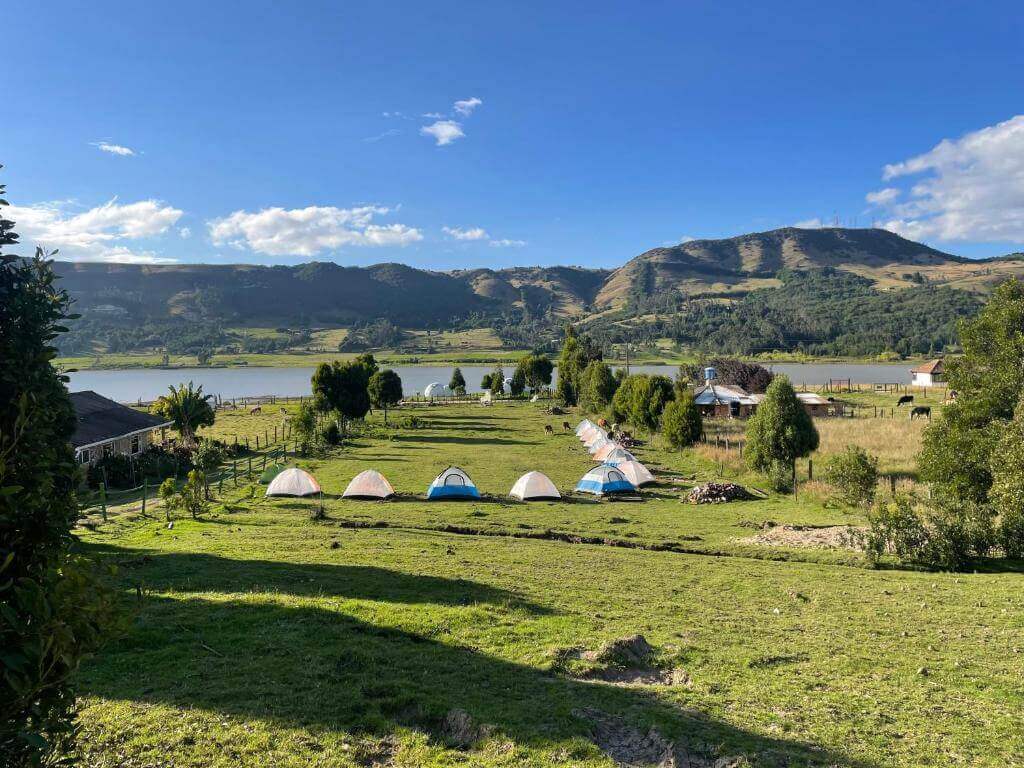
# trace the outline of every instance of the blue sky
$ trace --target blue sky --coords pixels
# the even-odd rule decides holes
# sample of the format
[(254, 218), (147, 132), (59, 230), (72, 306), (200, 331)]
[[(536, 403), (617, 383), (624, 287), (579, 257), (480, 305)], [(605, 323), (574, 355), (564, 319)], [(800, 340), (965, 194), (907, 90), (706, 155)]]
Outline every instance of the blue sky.
[(645, 249), (689, 238), (720, 237), (796, 224), (882, 225), (955, 253), (980, 257), (1024, 249), (1024, 18), (1019, 4), (674, 2), (620, 3), (175, 2), (163, 3), (6, 0), (0, 162), (23, 241), (58, 247), (66, 257), (84, 260), (285, 263), (324, 259), (350, 265), (397, 261), (433, 269), (524, 264), (618, 265)]

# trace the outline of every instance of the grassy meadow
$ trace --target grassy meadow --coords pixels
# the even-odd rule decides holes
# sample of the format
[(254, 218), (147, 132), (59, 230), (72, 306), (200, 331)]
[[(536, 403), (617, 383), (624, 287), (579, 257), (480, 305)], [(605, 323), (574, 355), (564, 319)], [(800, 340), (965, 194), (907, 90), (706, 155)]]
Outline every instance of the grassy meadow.
[[(561, 429), (581, 416), (546, 416), (536, 403), (398, 409), (385, 428), (378, 413), (343, 448), (294, 462), (312, 471), (324, 487), (325, 520), (312, 519), (313, 499), (263, 499), (261, 486), (226, 487), (205, 517), (165, 523), (161, 512), (116, 514), (81, 533), (86, 549), (117, 567), (115, 582), (124, 595), (126, 626), (82, 669), (79, 680), (82, 759), (87, 766), (594, 766), (662, 764), (671, 741), (677, 765), (1006, 766), (1024, 765), (1024, 572), (953, 574), (869, 568), (855, 549), (754, 544), (764, 522), (811, 527), (861, 524), (861, 512), (832, 505), (822, 483), (805, 484), (798, 495), (719, 505), (689, 506), (678, 498), (694, 483), (724, 477), (764, 488), (741, 464), (737, 451), (707, 445), (683, 452), (668, 452), (657, 438), (635, 451), (659, 478), (637, 501), (600, 501), (571, 495), (559, 502), (517, 503), (506, 495), (520, 473), (539, 468), (566, 494), (592, 463), (574, 434)], [(883, 470), (911, 475), (921, 422), (861, 418), (817, 421), (823, 442), (814, 464), (852, 442), (881, 456)], [(464, 467), (486, 497), (474, 502), (428, 502), (422, 497), (430, 480), (450, 463)], [(390, 502), (345, 501), (339, 497), (351, 476), (370, 466), (384, 472), (400, 495)], [(642, 670), (588, 652), (640, 632), (656, 650)], [(222, 412), (208, 434), (229, 439), (272, 427), (283, 415)]]

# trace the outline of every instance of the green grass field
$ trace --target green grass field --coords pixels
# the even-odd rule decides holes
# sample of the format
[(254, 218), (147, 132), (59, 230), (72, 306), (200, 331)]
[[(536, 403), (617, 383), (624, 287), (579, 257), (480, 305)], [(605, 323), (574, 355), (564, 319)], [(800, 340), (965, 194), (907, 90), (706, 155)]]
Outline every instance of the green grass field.
[[(827, 491), (815, 482), (799, 495), (725, 505), (688, 506), (678, 499), (691, 483), (724, 475), (758, 486), (732, 453), (707, 447), (675, 454), (656, 441), (637, 450), (660, 479), (638, 502), (580, 499), (525, 504), (509, 501), (506, 494), (520, 473), (540, 468), (566, 492), (593, 463), (563, 422), (580, 416), (545, 416), (535, 404), (502, 404), (394, 411), (393, 422), (415, 412), (421, 428), (383, 427), (377, 414), (351, 443), (324, 456), (296, 461), (316, 474), (325, 490), (326, 520), (311, 520), (314, 500), (263, 499), (261, 488), (230, 487), (201, 521), (120, 515), (82, 534), (87, 549), (119, 567), (115, 581), (124, 594), (127, 626), (80, 673), (83, 763), (92, 766), (515, 766), (657, 764), (668, 741), (675, 743), (677, 765), (712, 765), (716, 759), (745, 757), (722, 765), (1024, 766), (1024, 573), (1009, 571), (957, 575), (865, 568), (859, 553), (844, 549), (778, 548), (744, 542), (763, 521), (813, 526), (861, 523), (860, 512), (826, 506)], [(579, 657), (581, 652), (640, 632), (658, 651), (643, 678)], [(913, 440), (910, 422), (859, 419), (821, 423), (824, 454), (847, 441)], [(486, 496), (480, 502), (428, 503), (422, 497), (431, 478), (450, 463), (464, 467)], [(369, 466), (384, 472), (401, 496), (392, 502), (355, 502), (339, 498), (350, 477)], [(208, 434), (224, 437), (257, 431), (281, 414), (223, 416)], [(608, 540), (604, 543), (572, 543), (572, 535)]]

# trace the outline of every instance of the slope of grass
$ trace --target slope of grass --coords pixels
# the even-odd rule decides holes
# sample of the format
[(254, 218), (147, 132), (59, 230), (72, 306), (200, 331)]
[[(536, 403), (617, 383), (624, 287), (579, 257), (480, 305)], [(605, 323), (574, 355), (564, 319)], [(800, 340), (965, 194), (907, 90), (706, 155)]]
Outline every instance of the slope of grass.
[[(635, 502), (513, 504), (503, 497), (521, 472), (540, 468), (565, 490), (591, 465), (577, 440), (531, 404), (417, 409), (425, 427), (384, 429), (377, 419), (341, 451), (298, 462), (315, 473), (325, 488), (327, 519), (312, 520), (313, 500), (267, 499), (233, 487), (201, 521), (117, 518), (84, 535), (87, 548), (115, 564), (131, 618), (124, 632), (83, 668), (79, 681), (84, 765), (97, 766), (172, 764), (177, 766), (540, 765), (609, 766), (614, 753), (593, 723), (596, 710), (645, 735), (650, 727), (692, 753), (712, 757), (745, 755), (752, 765), (997, 766), (1022, 765), (1024, 575), (1014, 572), (953, 575), (860, 569), (854, 555), (773, 550), (767, 560), (734, 540), (750, 533), (743, 520), (824, 524), (860, 519), (856, 513), (824, 508), (813, 496), (707, 507), (682, 504), (669, 476), (713, 477), (720, 469), (700, 452), (669, 454), (656, 442), (639, 450), (666, 482)], [(579, 679), (566, 671), (566, 654), (639, 632), (659, 650), (660, 663), (678, 672), (668, 685), (620, 685)], [(723, 555), (718, 557), (495, 535), (446, 534), (448, 524), (495, 534), (537, 533), (549, 528), (636, 541), (674, 540)], [(429, 503), (420, 498), (430, 479), (450, 462), (464, 467), (490, 499), (468, 503)], [(405, 497), (393, 502), (356, 502), (337, 498), (350, 477), (370, 465), (382, 470)], [(223, 435), (246, 428), (241, 414), (210, 430)], [(473, 719), (468, 731), (446, 727), (455, 709)], [(390, 528), (345, 528), (351, 520), (388, 522)]]

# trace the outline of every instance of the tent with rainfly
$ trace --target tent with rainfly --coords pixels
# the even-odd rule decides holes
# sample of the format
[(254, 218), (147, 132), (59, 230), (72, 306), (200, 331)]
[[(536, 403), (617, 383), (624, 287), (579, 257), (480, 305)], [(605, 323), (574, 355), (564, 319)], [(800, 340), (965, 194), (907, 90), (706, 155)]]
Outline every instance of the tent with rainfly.
[(623, 463), (631, 461), (635, 461), (635, 456), (620, 446), (615, 447), (603, 457), (603, 462), (613, 466), (617, 466)]
[(346, 498), (365, 499), (386, 499), (395, 495), (395, 490), (388, 480), (379, 472), (372, 469), (367, 469), (355, 476), (346, 488), (342, 496)]
[(521, 476), (516, 482), (512, 488), (509, 495), (514, 498), (524, 501), (532, 500), (559, 499), (561, 495), (552, 481), (545, 475), (538, 471), (531, 471)]
[(648, 469), (641, 463), (635, 459), (618, 464), (616, 467), (632, 484), (639, 488), (641, 486), (655, 481), (654, 477)]
[(304, 497), (321, 493), (321, 487), (312, 475), (301, 469), (293, 467), (284, 470), (277, 474), (268, 486), (265, 494), (267, 497), (280, 496)]
[(450, 498), (467, 498), (480, 499), (480, 494), (475, 485), (464, 471), (457, 467), (448, 467), (433, 480), (427, 491), (427, 498), (431, 500)]
[(579, 482), (576, 488), (577, 492), (587, 493), (599, 496), (620, 493), (628, 493), (636, 490), (635, 486), (616, 468), (608, 465), (601, 465), (589, 471)]

